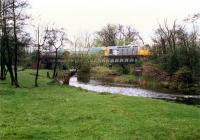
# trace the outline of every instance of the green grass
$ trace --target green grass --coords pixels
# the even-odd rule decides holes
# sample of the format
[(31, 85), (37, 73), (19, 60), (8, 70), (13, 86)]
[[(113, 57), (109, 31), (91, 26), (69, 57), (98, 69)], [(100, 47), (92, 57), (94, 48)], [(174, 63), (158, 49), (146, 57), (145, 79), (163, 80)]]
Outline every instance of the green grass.
[(21, 88), (17, 89), (9, 85), (9, 81), (0, 82), (0, 140), (30, 140), (28, 139), (37, 140), (77, 140), (81, 139), (90, 140), (96, 139), (103, 140), (171, 140), (196, 140), (200, 139), (200, 108), (181, 104), (171, 103), (163, 101), (136, 97), (129, 97), (120, 95), (104, 94), (98, 94), (77, 88), (48, 84), (49, 79), (45, 78), (46, 74), (46, 70), (40, 71), (39, 88), (34, 88), (34, 76), (30, 74), (36, 72), (32, 70), (19, 73)]

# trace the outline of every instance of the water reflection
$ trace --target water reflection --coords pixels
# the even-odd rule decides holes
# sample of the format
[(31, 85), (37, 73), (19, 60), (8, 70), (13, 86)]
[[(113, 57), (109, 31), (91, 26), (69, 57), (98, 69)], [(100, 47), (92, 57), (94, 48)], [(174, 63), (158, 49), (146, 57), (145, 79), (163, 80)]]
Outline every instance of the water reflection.
[(134, 87), (121, 87), (117, 86), (105, 85), (103, 83), (92, 80), (88, 83), (82, 83), (78, 82), (76, 77), (72, 77), (69, 84), (70, 86), (79, 87), (83, 89), (85, 89), (91, 91), (99, 92), (101, 93), (106, 92), (114, 94), (120, 94), (130, 96), (138, 96), (142, 97), (159, 99), (175, 101), (180, 102), (191, 104), (200, 104), (200, 96), (186, 95), (168, 94), (164, 93), (160, 93), (147, 90)]

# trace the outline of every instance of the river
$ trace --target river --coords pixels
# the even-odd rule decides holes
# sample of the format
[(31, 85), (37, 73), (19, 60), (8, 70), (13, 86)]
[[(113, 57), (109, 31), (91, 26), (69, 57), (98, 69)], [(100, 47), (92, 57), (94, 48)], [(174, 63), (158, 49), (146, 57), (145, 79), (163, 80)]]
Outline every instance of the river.
[(91, 91), (102, 93), (123, 94), (121, 95), (132, 96), (144, 97), (148, 98), (159, 99), (165, 100), (178, 102), (182, 103), (191, 104), (200, 105), (200, 95), (187, 95), (175, 94), (171, 94), (156, 92), (148, 90), (142, 89), (135, 87), (126, 87), (110, 85), (106, 85), (103, 83), (96, 81), (92, 80), (91, 79), (89, 83), (84, 83), (78, 82), (76, 77), (72, 77), (70, 80), (69, 84), (70, 86), (77, 87)]

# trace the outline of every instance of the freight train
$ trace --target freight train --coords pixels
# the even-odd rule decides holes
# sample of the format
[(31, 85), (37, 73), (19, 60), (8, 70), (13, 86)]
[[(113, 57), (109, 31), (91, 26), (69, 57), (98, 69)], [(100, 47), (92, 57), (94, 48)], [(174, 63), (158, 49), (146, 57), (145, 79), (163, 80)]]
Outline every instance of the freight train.
[(103, 55), (108, 58), (108, 62), (112, 64), (121, 64), (134, 63), (136, 62), (138, 57), (146, 57), (151, 55), (150, 50), (146, 47), (140, 48), (136, 46), (130, 45), (126, 45), (128, 46), (113, 46), (94, 48), (90, 51), (93, 53), (103, 51)]
[(139, 48), (136, 46), (107, 46), (109, 47), (105, 47), (104, 50), (104, 56), (109, 57), (114, 56), (118, 57), (116, 56), (135, 56), (133, 57), (140, 56), (149, 56), (151, 54), (149, 49), (145, 48)]

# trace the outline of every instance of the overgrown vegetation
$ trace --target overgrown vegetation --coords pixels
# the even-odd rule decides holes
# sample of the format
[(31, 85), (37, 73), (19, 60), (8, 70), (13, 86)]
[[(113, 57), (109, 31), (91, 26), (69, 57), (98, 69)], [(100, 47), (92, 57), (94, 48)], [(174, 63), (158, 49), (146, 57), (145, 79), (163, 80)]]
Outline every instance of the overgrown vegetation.
[(86, 60), (86, 62), (83, 62), (79, 68), (77, 74), (78, 81), (88, 83), (90, 79), (90, 72), (91, 68), (90, 63), (89, 64)]
[[(91, 79), (98, 80), (105, 83), (110, 84), (120, 85), (127, 86), (133, 86), (142, 88), (147, 89), (149, 89), (157, 91), (169, 92), (163, 83), (151, 77), (143, 75), (137, 76), (132, 72), (128, 73), (123, 73), (123, 68), (120, 66), (115, 66), (111, 68), (107, 67), (102, 67), (98, 66), (100, 67), (95, 67), (91, 69)], [(129, 70), (131, 71), (132, 66), (129, 66)]]
[(156, 32), (156, 36), (154, 39), (155, 46), (154, 44), (152, 52), (153, 52), (153, 54), (152, 59), (151, 57), (152, 62), (156, 64), (170, 74), (172, 78), (171, 88), (175, 89), (179, 89), (185, 93), (193, 93), (195, 88), (197, 93), (198, 91), (197, 87), (200, 87), (199, 83), (200, 81), (200, 46), (198, 32), (195, 30), (191, 32), (186, 30), (182, 25), (177, 25), (175, 22), (172, 28), (171, 28), (165, 23), (164, 27), (160, 26), (158, 30)]

